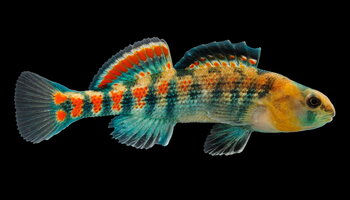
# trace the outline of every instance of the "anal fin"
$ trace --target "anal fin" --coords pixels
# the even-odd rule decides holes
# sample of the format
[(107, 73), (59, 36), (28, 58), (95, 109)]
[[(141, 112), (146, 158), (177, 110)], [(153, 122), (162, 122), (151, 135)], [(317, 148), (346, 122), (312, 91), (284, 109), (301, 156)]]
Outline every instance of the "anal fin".
[(118, 116), (113, 119), (112, 120), (109, 126), (115, 128), (115, 129), (112, 133), (113, 138), (118, 139), (120, 143), (137, 148), (142, 149), (147, 149), (152, 147), (156, 144), (159, 144), (165, 147), (169, 142), (171, 138), (173, 131), (176, 122), (171, 121), (162, 119), (157, 119), (147, 118), (136, 116), (131, 116), (129, 115), (123, 116)]
[(216, 124), (212, 129), (210, 134), (207, 138), (205, 143), (204, 148), (205, 153), (209, 153), (211, 155), (230, 155), (242, 152), (252, 132), (252, 131), (247, 128), (243, 127), (238, 127), (225, 124)]

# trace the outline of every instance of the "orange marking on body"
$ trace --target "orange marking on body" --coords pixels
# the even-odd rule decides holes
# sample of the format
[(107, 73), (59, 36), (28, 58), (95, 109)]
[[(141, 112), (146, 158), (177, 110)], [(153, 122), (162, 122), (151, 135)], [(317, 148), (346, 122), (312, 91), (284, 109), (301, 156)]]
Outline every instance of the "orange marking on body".
[(188, 67), (190, 68), (194, 68), (195, 66), (196, 65), (192, 64)]
[(221, 66), (220, 65), (218, 62), (214, 62), (214, 66), (217, 67)]
[(138, 65), (139, 64), (139, 60), (136, 55), (131, 55), (126, 58), (130, 61), (131, 61), (131, 63)]
[(140, 72), (140, 76), (143, 77), (145, 76), (145, 73), (144, 72)]
[(120, 111), (122, 107), (121, 108), (121, 104), (120, 104), (123, 97), (123, 91), (119, 91), (117, 92), (111, 91), (111, 98), (113, 102), (112, 110), (115, 110)]
[(129, 68), (132, 68), (134, 66), (126, 59), (122, 60), (121, 63), (125, 66)]
[(54, 94), (54, 100), (55, 104), (60, 104), (66, 101), (67, 100), (67, 96), (60, 92), (58, 92)]
[(167, 63), (167, 68), (170, 69), (171, 69), (171, 64), (169, 63)]
[(153, 58), (154, 57), (153, 50), (152, 48), (146, 48), (146, 53), (148, 57)]
[(243, 56), (241, 56), (241, 60), (246, 61), (247, 59), (247, 57)]
[(144, 97), (146, 97), (148, 91), (148, 87), (139, 87), (141, 88), (137, 88), (133, 89), (133, 95), (136, 99), (136, 104), (135, 108), (142, 108), (145, 103), (145, 102), (142, 101)]
[(163, 81), (158, 87), (158, 94), (166, 94), (168, 92), (168, 88), (169, 84), (167, 81)]
[(167, 56), (169, 54), (169, 50), (164, 46), (162, 46), (162, 50), (165, 55)]
[(162, 54), (162, 50), (160, 46), (156, 46), (155, 45), (154, 50), (157, 56), (161, 56)]
[(222, 64), (225, 68), (226, 67), (229, 65), (225, 62), (222, 62)]
[(142, 50), (138, 51), (137, 50), (137, 54), (142, 61), (146, 61), (147, 59), (146, 53), (145, 52), (143, 48)]
[(252, 64), (256, 64), (258, 62), (254, 59), (249, 59), (249, 63)]
[(192, 80), (184, 80), (180, 81), (180, 87), (181, 91), (186, 92), (188, 91), (189, 85), (190, 85), (192, 84)]
[(120, 71), (121, 72), (127, 72), (128, 71), (127, 68), (120, 63), (119, 63), (113, 67), (115, 68), (113, 69), (116, 69)]
[(59, 122), (61, 122), (65, 120), (67, 115), (67, 113), (66, 112), (62, 110), (58, 110), (56, 113), (56, 117)]
[(102, 102), (103, 100), (102, 95), (92, 95), (90, 99), (93, 105), (93, 112), (96, 113), (100, 112), (102, 108)]
[(74, 97), (71, 97), (70, 99), (73, 106), (73, 108), (71, 112), (72, 117), (77, 117), (81, 115), (83, 111), (82, 109), (83, 107), (83, 103), (84, 105), (83, 99)]
[(194, 65), (198, 65), (197, 66), (200, 64), (198, 63), (200, 62), (196, 61), (195, 60)]

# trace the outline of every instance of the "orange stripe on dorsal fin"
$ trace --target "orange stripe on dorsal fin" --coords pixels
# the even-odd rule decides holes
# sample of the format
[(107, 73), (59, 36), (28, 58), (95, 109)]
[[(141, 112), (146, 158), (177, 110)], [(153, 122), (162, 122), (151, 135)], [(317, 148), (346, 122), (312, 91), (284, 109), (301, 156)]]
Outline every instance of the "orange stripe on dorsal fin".
[[(139, 77), (140, 72), (147, 73), (159, 73), (163, 71), (173, 67), (168, 46), (165, 41), (157, 38), (152, 38), (150, 39), (145, 39), (141, 41), (129, 46), (115, 55), (104, 64), (98, 73), (94, 78), (90, 86), (90, 90), (98, 90), (102, 89), (109, 88), (115, 83), (127, 81), (132, 81)], [(156, 62), (153, 60), (156, 59)]]
[(229, 66), (233, 67), (243, 65), (248, 67), (252, 67), (256, 68), (258, 64), (261, 48), (252, 48), (248, 46), (245, 42), (236, 43), (232, 43), (228, 41), (217, 42), (213, 42), (208, 44), (204, 44), (193, 48), (186, 52), (184, 57), (177, 63), (176, 62), (175, 68), (178, 69), (195, 70), (202, 67), (199, 66), (214, 67), (228, 67), (230, 62), (236, 62), (237, 64)]

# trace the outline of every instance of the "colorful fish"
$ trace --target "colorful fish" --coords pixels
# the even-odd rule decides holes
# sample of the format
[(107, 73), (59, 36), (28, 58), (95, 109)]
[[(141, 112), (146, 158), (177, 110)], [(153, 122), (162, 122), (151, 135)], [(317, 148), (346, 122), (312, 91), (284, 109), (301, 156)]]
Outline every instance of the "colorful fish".
[(233, 44), (229, 41), (215, 42), (198, 46), (189, 50), (177, 64), (173, 66), (168, 45), (165, 41), (157, 38), (146, 39), (129, 46), (115, 55), (105, 63), (94, 78), (88, 91), (77, 91), (69, 89), (64, 86), (46, 79), (32, 72), (22, 72), (18, 79), (15, 91), (15, 100), (16, 116), (19, 133), (25, 140), (35, 143), (50, 139), (72, 123), (83, 118), (115, 115), (108, 127), (115, 128), (111, 135), (121, 143), (138, 148), (147, 149), (157, 144), (166, 146), (172, 137), (174, 126), (178, 123), (188, 123), (192, 122), (215, 123), (204, 145), (204, 151), (212, 155), (229, 155), (242, 152), (252, 132), (294, 132), (318, 128), (331, 121), (335, 114), (335, 110), (329, 99), (320, 92), (295, 82), (279, 74), (262, 70), (257, 68), (261, 49), (248, 47), (245, 42)]

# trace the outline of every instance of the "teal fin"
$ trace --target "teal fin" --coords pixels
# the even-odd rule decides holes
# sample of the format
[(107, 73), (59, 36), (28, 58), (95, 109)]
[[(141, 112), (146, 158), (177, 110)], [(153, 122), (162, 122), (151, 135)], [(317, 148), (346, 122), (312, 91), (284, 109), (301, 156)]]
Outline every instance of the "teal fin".
[(212, 129), (210, 134), (207, 138), (205, 143), (204, 148), (205, 153), (209, 153), (211, 155), (230, 155), (242, 152), (252, 132), (252, 131), (246, 128), (242, 127), (237, 127), (225, 124), (216, 124)]
[(17, 127), (21, 136), (27, 141), (34, 143), (38, 143), (44, 140), (48, 140), (53, 136), (57, 134), (72, 123), (73, 121), (67, 116), (64, 121), (58, 121), (56, 115), (57, 107), (54, 103), (53, 98), (54, 93), (58, 91), (63, 92), (72, 91), (67, 88), (57, 83), (50, 81), (43, 77), (31, 72), (22, 72), (17, 81), (15, 91), (15, 103)]
[(166, 146), (169, 142), (172, 136), (173, 130), (176, 123), (168, 120), (147, 118), (136, 116), (131, 116), (129, 115), (125, 116), (121, 115), (121, 116), (114, 117), (110, 123), (109, 128), (116, 128), (112, 133), (112, 137), (120, 141), (120, 143), (140, 149), (148, 149), (152, 147), (156, 144)]
[(222, 64), (224, 63), (228, 64), (233, 61), (237, 66), (241, 63), (249, 67), (257, 67), (259, 61), (261, 50), (260, 48), (252, 48), (248, 46), (245, 42), (236, 43), (232, 43), (228, 40), (219, 42), (214, 42), (207, 44), (203, 44), (193, 48), (187, 51), (183, 57), (178, 61), (174, 67), (177, 69), (181, 69), (194, 70), (201, 66), (207, 66), (208, 61), (212, 66), (226, 66)]

